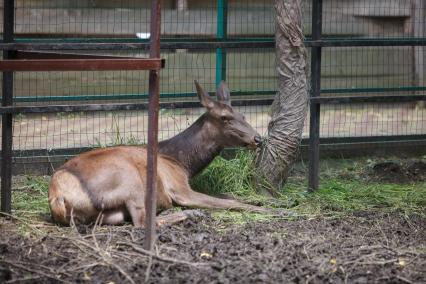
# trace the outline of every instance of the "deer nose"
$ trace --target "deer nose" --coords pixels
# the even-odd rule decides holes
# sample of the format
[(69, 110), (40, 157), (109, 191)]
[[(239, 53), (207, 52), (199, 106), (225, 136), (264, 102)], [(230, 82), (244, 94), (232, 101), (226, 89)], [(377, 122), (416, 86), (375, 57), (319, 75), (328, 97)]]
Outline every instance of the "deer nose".
[(256, 135), (254, 138), (254, 140), (257, 146), (260, 146), (261, 145), (263, 141), (261, 136), (260, 135)]

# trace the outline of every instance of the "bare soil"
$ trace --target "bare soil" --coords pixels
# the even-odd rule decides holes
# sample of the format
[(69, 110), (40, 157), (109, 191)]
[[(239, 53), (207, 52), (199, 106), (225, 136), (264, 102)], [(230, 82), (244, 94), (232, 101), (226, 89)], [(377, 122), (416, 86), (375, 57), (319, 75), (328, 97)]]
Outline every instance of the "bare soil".
[(215, 220), (207, 215), (172, 226), (162, 227), (159, 231), (156, 254), (151, 257), (142, 248), (144, 231), (130, 226), (97, 228), (87, 227), (60, 229), (47, 223), (43, 229), (51, 231), (47, 234), (36, 233), (43, 228), (34, 226), (24, 234), (16, 229), (24, 225), (18, 221), (0, 220), (0, 283), (56, 283), (60, 282), (83, 283), (122, 283), (129, 282), (140, 283), (146, 280), (150, 283), (378, 283), (426, 283), (426, 219), (418, 215), (407, 216), (397, 213), (390, 214), (366, 212), (359, 212), (350, 216), (287, 220), (283, 219), (237, 225)]
[(421, 160), (391, 160), (375, 163), (371, 168), (366, 171), (365, 175), (368, 179), (381, 182), (402, 183), (422, 182), (426, 181), (426, 163)]

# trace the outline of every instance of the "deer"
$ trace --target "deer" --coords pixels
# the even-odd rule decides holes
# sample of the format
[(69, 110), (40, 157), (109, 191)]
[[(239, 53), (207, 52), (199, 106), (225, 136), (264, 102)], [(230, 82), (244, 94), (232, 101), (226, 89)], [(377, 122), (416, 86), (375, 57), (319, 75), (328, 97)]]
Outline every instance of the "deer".
[[(143, 227), (145, 220), (145, 205), (147, 170), (147, 149), (143, 146), (114, 146), (96, 149), (83, 153), (69, 160), (54, 173), (49, 184), (48, 200), (53, 221), (63, 225), (78, 224), (89, 224), (99, 220), (106, 225), (119, 225), (131, 221), (135, 227)], [(245, 147), (253, 150), (261, 145), (262, 139), (255, 129), (246, 121), (243, 115), (232, 108), (229, 89), (223, 80), (217, 89), (216, 94), (217, 100), (213, 100), (195, 80), (196, 91), (200, 102), (206, 111), (191, 125), (186, 130), (167, 140), (159, 142), (157, 161), (157, 213), (171, 208), (175, 205), (190, 208), (241, 210), (264, 213), (268, 213), (269, 209), (243, 203), (234, 199), (226, 199), (211, 196), (192, 190), (188, 180), (201, 172), (223, 149), (231, 147)], [(193, 214), (192, 209), (157, 217), (157, 225), (171, 224), (185, 219)]]

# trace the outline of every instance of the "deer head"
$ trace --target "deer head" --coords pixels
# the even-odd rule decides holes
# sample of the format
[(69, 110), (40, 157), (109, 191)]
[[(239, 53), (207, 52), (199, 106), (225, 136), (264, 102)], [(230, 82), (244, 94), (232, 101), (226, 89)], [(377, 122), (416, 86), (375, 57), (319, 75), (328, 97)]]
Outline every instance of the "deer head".
[(216, 91), (217, 101), (214, 101), (202, 88), (196, 80), (195, 82), (198, 96), (202, 105), (206, 108), (207, 111), (205, 115), (207, 120), (216, 133), (218, 134), (216, 138), (220, 140), (220, 144), (224, 147), (246, 147), (254, 149), (260, 145), (262, 141), (261, 137), (257, 132), (245, 119), (244, 115), (238, 112), (231, 107), (230, 92), (223, 80)]

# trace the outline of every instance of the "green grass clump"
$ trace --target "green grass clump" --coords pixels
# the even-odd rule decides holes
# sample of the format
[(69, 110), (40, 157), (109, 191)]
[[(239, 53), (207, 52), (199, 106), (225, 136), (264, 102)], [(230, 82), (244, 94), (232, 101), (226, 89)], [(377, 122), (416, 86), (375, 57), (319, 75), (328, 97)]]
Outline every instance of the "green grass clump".
[(254, 152), (242, 151), (238, 151), (233, 159), (226, 159), (220, 156), (219, 156), (200, 174), (191, 180), (191, 185), (194, 190), (212, 195), (218, 195), (225, 194), (242, 199), (248, 202), (264, 201), (268, 198), (259, 194), (258, 193), (252, 181), (255, 174), (255, 169), (253, 164), (254, 156)]
[[(344, 214), (359, 211), (403, 212), (407, 214), (415, 213), (419, 214), (426, 215), (426, 183), (419, 183), (403, 185), (395, 184), (369, 183), (358, 180), (331, 179), (322, 181), (319, 191), (309, 194), (303, 195), (299, 195), (293, 208), (295, 211), (305, 215), (327, 215)], [(293, 187), (293, 185), (289, 184), (290, 189), (292, 187), (293, 194), (304, 189), (299, 186)], [(283, 195), (286, 196), (285, 188)]]
[(28, 176), (23, 178), (13, 189), (12, 204), (14, 211), (18, 216), (31, 214), (44, 215), (49, 213), (48, 200), (48, 188), (49, 182), (47, 178), (38, 176)]
[[(408, 184), (398, 184), (374, 182), (361, 178), (368, 167), (366, 161), (343, 160), (322, 161), (320, 189), (313, 193), (307, 193), (307, 176), (306, 169), (303, 164), (297, 164), (285, 187), (280, 190), (279, 198), (273, 199), (258, 193), (253, 181), (256, 174), (253, 162), (254, 158), (254, 153), (246, 151), (238, 151), (233, 159), (218, 157), (200, 174), (191, 181), (193, 188), (198, 191), (217, 196), (225, 194), (251, 204), (289, 210), (301, 216), (340, 216), (360, 211), (399, 212), (407, 214), (415, 213), (426, 217), (426, 182), (419, 182)], [(13, 194), (13, 205), (14, 215), (20, 217), (29, 217), (32, 221), (37, 215), (39, 220), (50, 214), (47, 200), (49, 179), (46, 177), (28, 176), (19, 178), (19, 182), (14, 181)], [(220, 220), (236, 223), (245, 223), (251, 221), (261, 221), (271, 219), (269, 215), (244, 212), (223, 211), (214, 212), (213, 216)]]
[[(420, 182), (409, 184), (394, 184), (368, 181), (360, 178), (360, 172), (365, 171), (367, 163), (360, 161), (342, 160), (324, 161), (322, 168), (320, 189), (312, 194), (307, 192), (306, 178), (307, 174), (305, 169), (300, 170), (300, 164), (298, 170), (282, 189), (277, 199), (272, 199), (259, 194), (253, 182), (255, 171), (253, 163), (254, 154), (246, 151), (239, 151), (234, 158), (229, 160), (219, 157), (214, 160), (211, 165), (192, 181), (192, 186), (197, 190), (211, 195), (229, 194), (246, 202), (265, 205), (271, 207), (283, 208), (288, 209), (300, 215), (310, 216), (327, 215), (338, 215), (347, 214), (358, 211), (366, 211), (379, 210), (385, 212), (399, 211), (407, 214), (414, 213), (426, 215), (426, 182)], [(233, 218), (238, 221), (243, 217), (237, 215), (226, 215), (216, 214), (221, 218)], [(252, 215), (254, 219), (260, 217)]]

